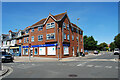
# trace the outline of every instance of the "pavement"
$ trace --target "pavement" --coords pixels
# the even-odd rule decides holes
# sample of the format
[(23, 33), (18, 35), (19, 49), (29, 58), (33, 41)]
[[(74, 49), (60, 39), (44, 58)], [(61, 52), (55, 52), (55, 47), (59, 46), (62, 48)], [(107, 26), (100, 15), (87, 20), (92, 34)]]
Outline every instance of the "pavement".
[[(53, 58), (39, 57), (29, 57), (31, 58), (22, 56), (21, 57), (15, 56), (14, 58), (14, 62), (47, 62), (60, 61), (79, 61), (79, 59), (84, 60), (88, 58), (97, 57), (95, 56), (100, 56), (104, 53), (100, 53), (97, 55), (93, 54), (89, 54), (84, 57), (79, 56), (81, 57), (73, 57), (63, 58), (59, 60), (57, 58)], [(113, 59), (110, 60), (113, 61)], [(90, 60), (91, 60), (91, 59), (90, 58)]]
[(0, 76), (2, 76), (6, 74), (9, 70), (10, 69), (6, 66), (2, 66), (2, 70), (0, 70)]

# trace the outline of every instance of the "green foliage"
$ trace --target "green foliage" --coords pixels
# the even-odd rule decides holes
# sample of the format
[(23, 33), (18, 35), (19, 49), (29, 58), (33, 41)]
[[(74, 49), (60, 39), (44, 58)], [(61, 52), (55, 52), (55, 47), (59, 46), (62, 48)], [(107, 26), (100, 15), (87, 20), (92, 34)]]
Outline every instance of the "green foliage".
[(100, 44), (99, 44), (97, 48), (99, 49), (97, 50), (104, 51), (107, 49), (105, 48), (109, 46), (104, 42)]
[(116, 37), (115, 35), (114, 42), (116, 47), (119, 48), (120, 48), (120, 32)]
[(88, 37), (85, 35), (83, 39), (84, 39), (84, 49), (87, 50), (93, 50), (97, 49), (97, 41), (94, 40), (93, 36)]
[(115, 43), (113, 42), (111, 42), (110, 45), (110, 50), (113, 51), (115, 47)]

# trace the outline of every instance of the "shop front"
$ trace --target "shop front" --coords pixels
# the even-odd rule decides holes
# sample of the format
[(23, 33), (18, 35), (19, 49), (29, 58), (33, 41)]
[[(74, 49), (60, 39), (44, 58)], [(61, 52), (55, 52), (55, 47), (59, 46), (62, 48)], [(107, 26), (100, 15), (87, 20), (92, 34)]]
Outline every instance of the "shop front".
[(21, 46), (15, 46), (13, 47), (14, 46), (10, 47), (10, 53), (15, 56), (21, 56)]

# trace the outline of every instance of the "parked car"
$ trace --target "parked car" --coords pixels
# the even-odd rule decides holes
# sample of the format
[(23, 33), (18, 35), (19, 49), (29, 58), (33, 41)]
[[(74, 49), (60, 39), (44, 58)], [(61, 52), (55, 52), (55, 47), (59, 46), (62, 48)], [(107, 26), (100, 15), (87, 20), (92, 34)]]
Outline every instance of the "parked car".
[(114, 55), (119, 55), (120, 53), (120, 52), (119, 48), (115, 48), (114, 51)]
[(96, 50), (94, 50), (94, 54), (98, 54), (98, 51)]
[(14, 56), (13, 56), (9, 53), (5, 52), (1, 52), (2, 55), (1, 56), (2, 62), (4, 62), (8, 61), (13, 62), (14, 58)]

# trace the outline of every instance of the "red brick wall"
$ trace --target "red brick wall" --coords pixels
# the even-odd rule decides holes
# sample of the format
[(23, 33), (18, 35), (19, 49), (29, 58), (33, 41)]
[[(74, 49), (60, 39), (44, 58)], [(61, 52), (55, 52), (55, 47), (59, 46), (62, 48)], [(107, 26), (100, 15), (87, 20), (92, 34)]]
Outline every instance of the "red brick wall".
[[(59, 54), (60, 56), (59, 57), (68, 57), (68, 56), (64, 56), (63, 46), (63, 42), (66, 43), (70, 43), (69, 52), (69, 56), (74, 56), (73, 55), (73, 48), (74, 46), (74, 51), (75, 55), (77, 51), (78, 42), (76, 38), (78, 36), (78, 32), (77, 34), (75, 29), (75, 31), (71, 31), (71, 26), (68, 28), (70, 28), (68, 31), (67, 28), (67, 24), (68, 24), (70, 23), (67, 17), (64, 17), (66, 18), (62, 20), (62, 22), (58, 22), (58, 23), (54, 21), (55, 20), (50, 17), (47, 21), (45, 25), (44, 24), (43, 29), (42, 31), (38, 31), (38, 27), (36, 28), (34, 28), (34, 32), (31, 32), (31, 29), (29, 32), (29, 40), (31, 43), (31, 45), (39, 45), (47, 43), (54, 44), (52, 43), (57, 43), (58, 39), (59, 38), (60, 47)], [(47, 34), (50, 33), (55, 33), (55, 39), (51, 40), (46, 40), (46, 34)], [(66, 34), (66, 40), (63, 41), (62, 27), (63, 21), (65, 24), (66, 22), (66, 29), (64, 29), (64, 33)], [(55, 22), (55, 28), (47, 29), (46, 31), (46, 24), (48, 23), (52, 23), (50, 22)], [(47, 46), (46, 49), (46, 54), (47, 55), (43, 56), (40, 57), (58, 57), (58, 52), (57, 47), (56, 48), (56, 56), (48, 56), (47, 53)], [(43, 35), (43, 41), (38, 41), (38, 35)], [(81, 40), (79, 44), (80, 46), (79, 50), (80, 52), (82, 47), (83, 49), (83, 39), (81, 43)], [(23, 46), (28, 45), (30, 44), (28, 43), (24, 43), (24, 38), (22, 39), (23, 43)], [(31, 36), (34, 36), (34, 42), (31, 42)], [(67, 34), (71, 35), (70, 36), (70, 40), (67, 40)], [(59, 25), (59, 36), (58, 38), (58, 34), (57, 29)], [(83, 38), (81, 34), (79, 37), (79, 41), (81, 37), (82, 38)], [(38, 55), (35, 56), (40, 56), (40, 55), (39, 54), (39, 47), (38, 50)], [(74, 40), (72, 40), (72, 35), (74, 35)], [(34, 47), (33, 49), (33, 57), (34, 55)], [(22, 52), (23, 54), (23, 50), (22, 48)]]

